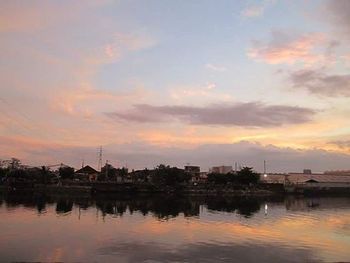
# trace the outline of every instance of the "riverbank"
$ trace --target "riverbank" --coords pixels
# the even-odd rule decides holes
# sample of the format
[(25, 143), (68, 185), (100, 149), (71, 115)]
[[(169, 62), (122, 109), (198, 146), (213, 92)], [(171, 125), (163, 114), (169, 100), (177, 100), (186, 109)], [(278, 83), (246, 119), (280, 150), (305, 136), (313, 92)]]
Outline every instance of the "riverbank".
[(350, 195), (350, 189), (346, 188), (339, 188), (335, 189), (325, 188), (308, 188), (302, 185), (296, 186), (285, 186), (281, 184), (260, 184), (253, 186), (231, 185), (218, 185), (205, 183), (201, 184), (197, 184), (170, 186), (161, 186), (148, 183), (131, 183), (97, 182), (64, 182), (59, 185), (50, 185), (27, 183), (4, 185), (0, 185), (0, 191), (13, 192), (11, 193), (22, 192), (65, 194), (73, 195), (78, 194), (90, 195), (99, 194), (137, 194), (141, 195), (164, 194), (173, 194), (191, 196), (213, 196), (223, 196), (242, 197), (246, 196), (259, 197), (293, 195)]
[(70, 184), (54, 185), (33, 184), (4, 186), (0, 186), (0, 191), (13, 192), (13, 193), (23, 191), (41, 193), (54, 193), (77, 194), (98, 194), (103, 193), (110, 194), (125, 194), (129, 193), (136, 194), (178, 194), (192, 196), (268, 196), (279, 195), (283, 193), (283, 189), (279, 188), (271, 189), (266, 189), (255, 187), (235, 187), (206, 184), (198, 185), (179, 185), (174, 187), (166, 186), (159, 186), (151, 184), (116, 183), (98, 182), (93, 183), (89, 182), (79, 183), (74, 182)]

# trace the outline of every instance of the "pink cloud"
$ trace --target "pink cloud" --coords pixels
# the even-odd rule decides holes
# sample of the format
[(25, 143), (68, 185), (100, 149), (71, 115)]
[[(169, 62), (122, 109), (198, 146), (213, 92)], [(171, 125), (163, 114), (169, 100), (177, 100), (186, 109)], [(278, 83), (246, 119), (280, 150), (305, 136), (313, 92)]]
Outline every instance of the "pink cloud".
[(262, 61), (271, 64), (294, 64), (299, 62), (306, 64), (313, 64), (320, 61), (324, 60), (324, 54), (317, 53), (315, 49), (322, 45), (326, 42), (324, 34), (316, 33), (301, 35), (293, 35), (278, 31), (279, 32), (273, 32), (271, 41), (267, 43), (264, 43), (256, 41), (253, 43), (253, 47), (248, 50), (248, 56), (258, 61)]
[(66, 90), (62, 93), (56, 94), (52, 100), (52, 108), (57, 111), (63, 112), (69, 115), (74, 116), (81, 116), (85, 118), (91, 118), (97, 114), (104, 111), (114, 107), (116, 104), (120, 106), (121, 105), (127, 104), (140, 97), (147, 98), (148, 93), (145, 89), (141, 87), (137, 87), (133, 89), (121, 91), (119, 92), (104, 90), (97, 89), (88, 85), (86, 86), (81, 86), (80, 88), (76, 88), (69, 91)]
[(259, 5), (252, 5), (248, 6), (240, 12), (242, 17), (250, 18), (259, 17), (263, 15), (267, 8), (273, 4), (274, 4), (275, 1), (273, 0), (265, 0)]
[(32, 33), (39, 31), (55, 24), (64, 24), (70, 21), (78, 19), (84, 11), (89, 8), (97, 8), (101, 6), (111, 4), (112, 0), (88, 0), (84, 1), (72, 0), (65, 3), (62, 1), (52, 2), (54, 1), (2, 1), (0, 11), (0, 32)]
[(222, 72), (227, 71), (227, 68), (223, 66), (211, 64), (212, 63), (208, 63), (204, 66), (208, 69), (213, 71)]

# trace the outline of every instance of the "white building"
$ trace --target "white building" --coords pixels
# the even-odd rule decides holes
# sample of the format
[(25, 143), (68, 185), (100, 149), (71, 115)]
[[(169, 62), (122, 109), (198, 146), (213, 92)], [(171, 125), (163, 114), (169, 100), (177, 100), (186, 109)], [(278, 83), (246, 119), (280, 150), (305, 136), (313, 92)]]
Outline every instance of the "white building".
[(216, 167), (212, 167), (210, 170), (211, 173), (214, 173), (225, 174), (229, 173), (233, 171), (232, 168), (232, 166), (214, 166)]

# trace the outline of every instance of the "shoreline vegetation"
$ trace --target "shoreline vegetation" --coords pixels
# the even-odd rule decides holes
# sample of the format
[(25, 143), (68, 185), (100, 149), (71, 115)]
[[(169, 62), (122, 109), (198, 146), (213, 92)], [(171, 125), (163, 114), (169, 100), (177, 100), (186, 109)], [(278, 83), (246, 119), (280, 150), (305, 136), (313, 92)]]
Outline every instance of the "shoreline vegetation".
[(13, 193), (20, 192), (46, 193), (59, 194), (85, 194), (89, 195), (104, 194), (123, 194), (146, 195), (151, 195), (155, 194), (160, 195), (164, 194), (171, 195), (199, 196), (226, 196), (239, 197), (250, 196), (257, 197), (261, 196), (263, 197), (267, 196), (282, 195), (284, 194), (283, 189), (278, 190), (267, 190), (265, 189), (248, 187), (243, 189), (235, 189), (231, 187), (224, 187), (220, 185), (213, 186), (213, 185), (190, 186), (172, 187), (162, 186), (164, 187), (155, 186), (150, 184), (116, 183), (111, 183), (107, 182), (103, 183), (99, 183), (77, 184), (73, 182), (71, 183), (66, 182), (66, 185), (46, 185), (38, 184), (30, 185), (16, 184), (11, 186), (5, 185), (0, 186), (0, 190)]
[(128, 172), (128, 168), (115, 168), (108, 163), (98, 172), (89, 166), (86, 166), (79, 170), (75, 171), (74, 168), (61, 164), (56, 170), (51, 170), (50, 166), (32, 167), (22, 165), (18, 159), (14, 158), (6, 162), (2, 161), (0, 168), (0, 191), (13, 193), (22, 192), (65, 194), (83, 194), (92, 195), (104, 193), (119, 194), (138, 194), (143, 195), (159, 194), (197, 196), (201, 196), (256, 197), (262, 197), (295, 194), (311, 195), (324, 194), (349, 195), (349, 188), (343, 188), (334, 189), (324, 188), (306, 188), (287, 185), (280, 183), (267, 183), (261, 180), (261, 175), (253, 170), (251, 167), (244, 167), (237, 171), (233, 171), (226, 173), (218, 173), (212, 172), (207, 174), (205, 178), (201, 177), (198, 169), (188, 170), (161, 164), (153, 169), (146, 169)]

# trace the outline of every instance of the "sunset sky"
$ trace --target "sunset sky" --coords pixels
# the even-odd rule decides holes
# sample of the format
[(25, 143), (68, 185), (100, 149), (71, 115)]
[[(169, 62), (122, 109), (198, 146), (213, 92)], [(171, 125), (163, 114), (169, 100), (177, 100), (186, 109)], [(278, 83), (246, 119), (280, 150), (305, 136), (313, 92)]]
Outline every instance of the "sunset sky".
[(65, 163), (80, 168), (82, 161), (96, 168), (99, 146), (103, 146), (103, 161), (108, 160), (113, 165), (138, 169), (164, 163), (181, 167), (186, 164), (200, 165), (204, 171), (213, 165), (232, 165), (236, 162), (262, 171), (263, 159), (267, 160), (269, 171), (279, 172), (294, 171), (310, 168), (317, 172), (333, 169), (350, 169), (350, 0), (320, 1), (282, 1), (276, 0), (254, 1), (225, 1), (115, 0), (19, 1), (0, 1), (0, 159), (16, 157), (31, 165)]

